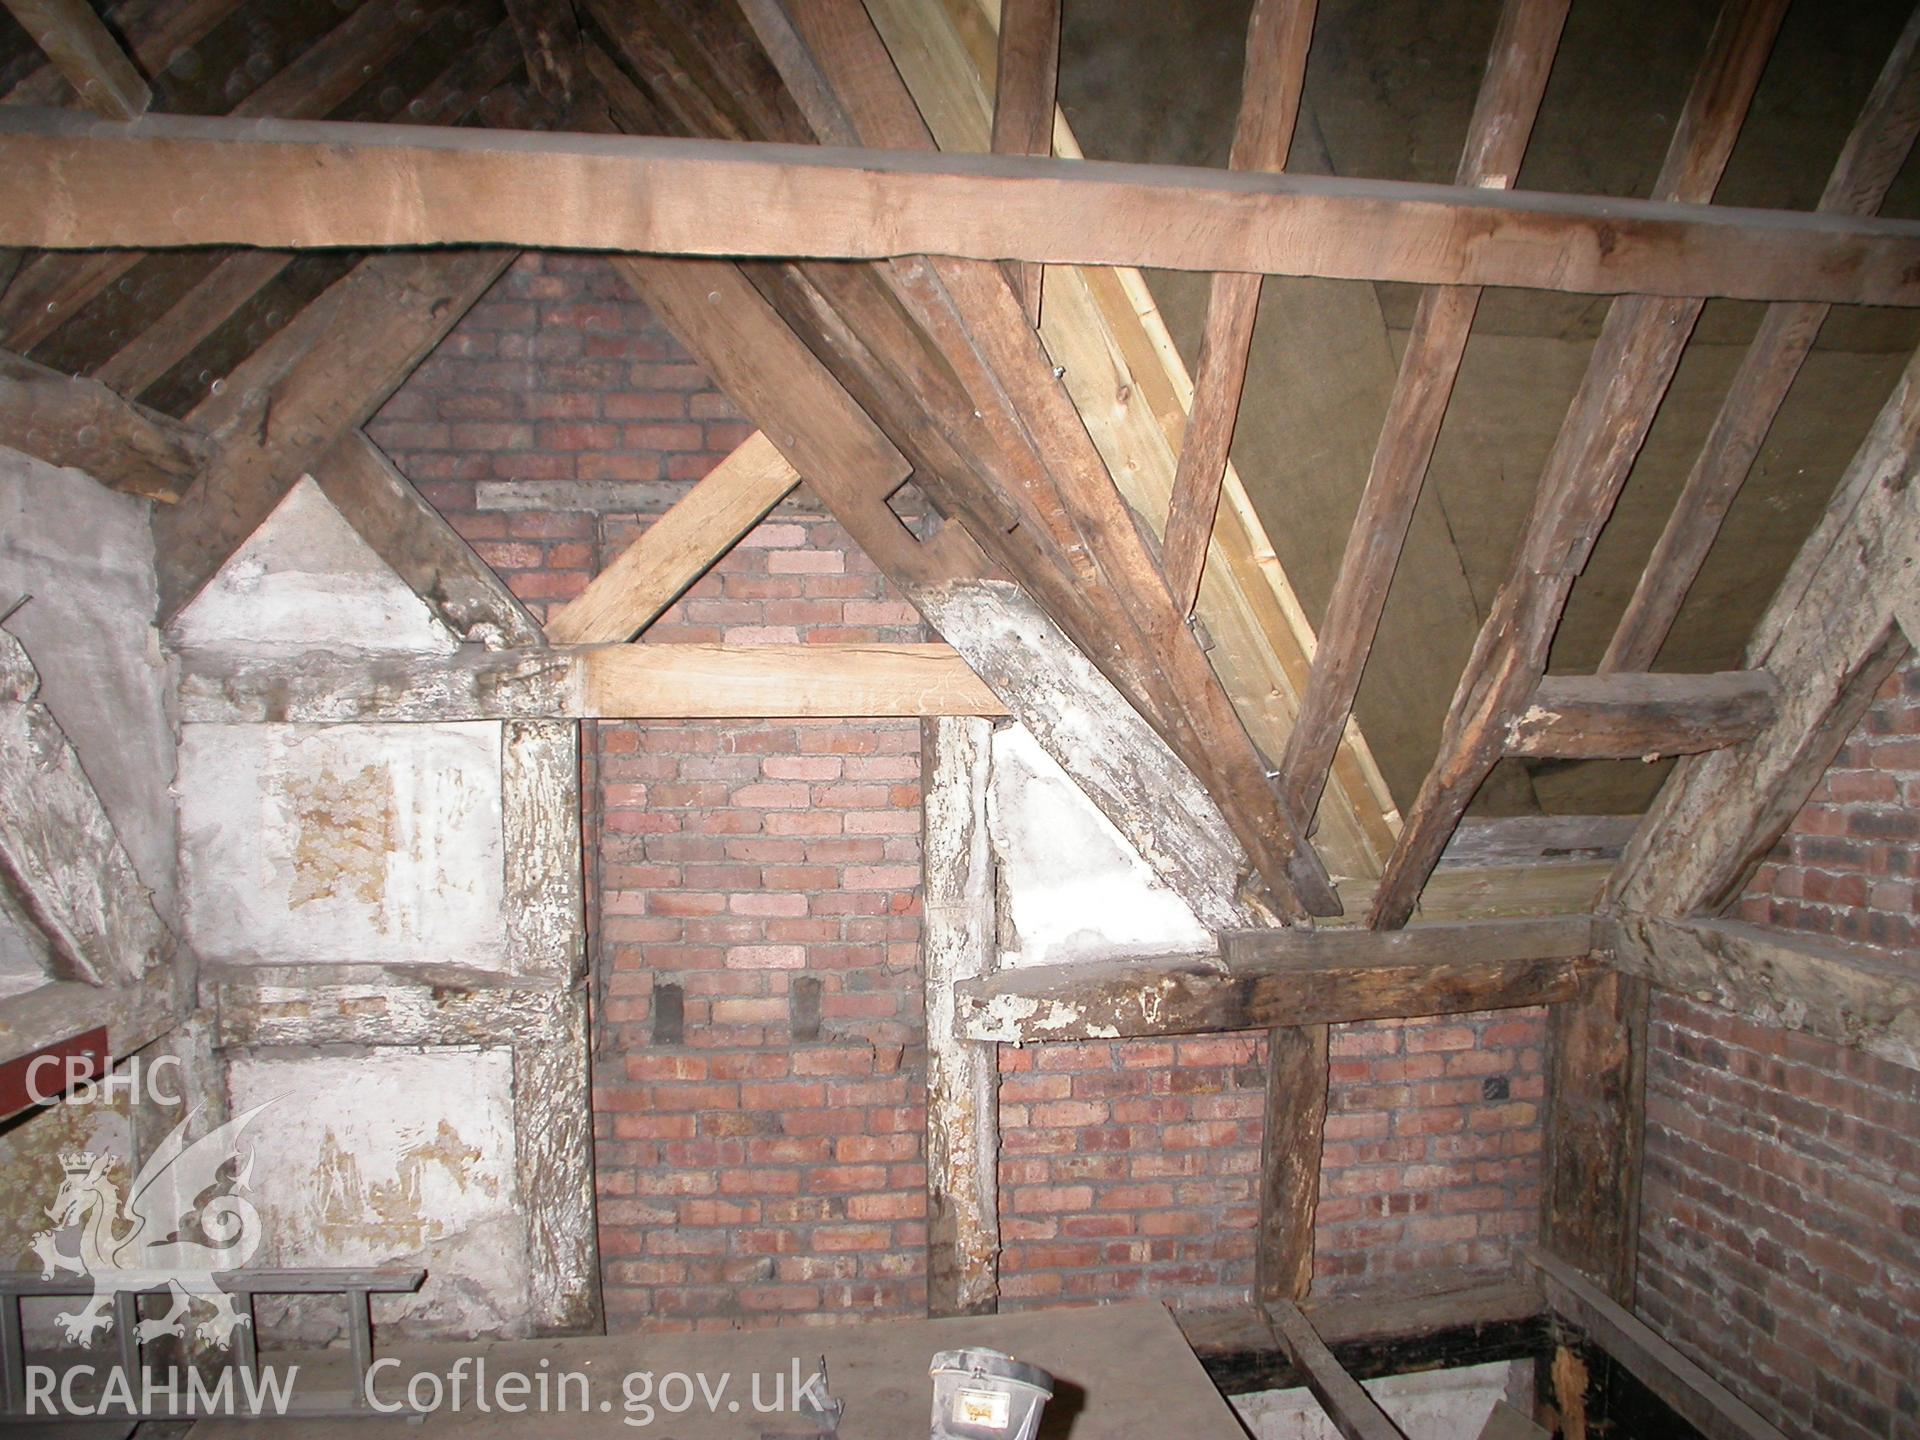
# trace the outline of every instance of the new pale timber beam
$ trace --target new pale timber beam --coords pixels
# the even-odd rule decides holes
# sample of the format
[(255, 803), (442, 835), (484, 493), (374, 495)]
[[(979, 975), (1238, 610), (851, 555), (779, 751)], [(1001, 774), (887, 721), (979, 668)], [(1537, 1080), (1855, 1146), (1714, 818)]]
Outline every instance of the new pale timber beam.
[[(1405, 924), (1433, 867), (1471, 799), (1503, 752), (1507, 726), (1539, 684), (1566, 601), (1619, 494), (1676, 368), (1703, 301), (1635, 295), (1613, 301), (1584, 376), (1550, 453), (1509, 575), (1495, 597), (1443, 724), (1440, 751), (1422, 786), (1374, 898), (1369, 924), (1388, 929)], [(1657, 198), (1702, 203), (1710, 200), (1738, 133), (1786, 7), (1785, 0), (1728, 0), (1714, 30), (1655, 187)]]
[(186, 652), (179, 694), (183, 719), (214, 723), (317, 723), (565, 719), (622, 719), (1003, 716), (1006, 708), (950, 647), (943, 644), (802, 644), (751, 646), (619, 643), (544, 649), (462, 650), (451, 655), (344, 660), (323, 654), (295, 661)]
[(1367, 180), (1024, 157), (848, 152), (833, 148), (494, 130), (149, 115), (123, 126), (64, 112), (0, 105), (0, 244), (60, 249), (237, 245), (296, 248), (393, 248), (466, 244), (773, 258), (876, 259), (914, 255), (1267, 273), (1426, 284), (1514, 286), (1580, 292), (1920, 306), (1920, 226), (1908, 221)]
[(1920, 976), (1904, 958), (1879, 948), (1728, 920), (1676, 920), (1622, 914), (1598, 925), (1617, 968), (1663, 988), (1723, 1008), (1757, 1024), (1803, 1031), (1839, 1045), (1855, 1047), (1908, 1068), (1920, 1068)]
[(541, 627), (501, 580), (360, 429), (345, 432), (313, 466), (312, 477), (350, 525), (417, 594), (456, 637), (493, 648), (542, 644)]
[(209, 438), (201, 429), (121, 398), (97, 381), (65, 375), (8, 352), (0, 351), (0, 441), (54, 464), (83, 470), (101, 483), (149, 499), (171, 503), (179, 500), (213, 452)]
[[(1346, 729), (1466, 348), (1480, 292), (1474, 287), (1434, 287), (1421, 294), (1360, 502), (1316, 641), (1309, 679), (1279, 767), (1282, 790), (1297, 815), (1313, 815), (1319, 806), (1342, 734)], [(1509, 189), (1521, 165), (1554, 59), (1570, 0), (1510, 0), (1503, 6), (1455, 183), (1490, 190)]]
[(85, 0), (0, 0), (18, 23), (41, 48), (87, 106), (109, 120), (128, 121), (145, 113), (152, 100), (151, 90), (126, 53)]
[[(1781, 304), (1768, 307), (1600, 665), (1600, 673), (1646, 670), (1653, 664), (1794, 380), (1811, 350), (1830, 307), (1819, 304)], [(1876, 213), (1920, 131), (1920, 12), (1916, 10), (1890, 55), (1825, 188), (1818, 207), (1824, 211), (1862, 215)]]
[[(1244, 385), (1262, 284), (1259, 274), (1224, 272), (1212, 279), (1187, 431), (1178, 462), (1163, 543), (1163, 565), (1175, 603), (1187, 615), (1195, 608)], [(1231, 170), (1276, 172), (1285, 169), (1299, 110), (1317, 0), (1255, 0), (1248, 27), (1240, 109), (1229, 158)], [(1003, 13), (1003, 47), (1008, 23)]]
[[(1139, 271), (1064, 267), (1049, 271), (1040, 332), (1089, 431), (1131, 508), (1151, 526), (1164, 525), (1192, 394), (1187, 370)], [(1313, 635), (1259, 519), (1229, 461), (1213, 538), (1215, 559), (1203, 570), (1199, 615), (1214, 645), (1208, 656), (1248, 729), (1267, 754), (1278, 754), (1285, 743), (1297, 695), (1307, 673)], [(932, 7), (912, 0), (869, 0), (868, 11), (881, 30), (893, 60), (943, 150), (978, 153), (989, 149), (992, 106), (988, 96), (997, 59), (990, 14), (967, 0)], [(1330, 803), (1320, 809), (1315, 847), (1347, 887), (1375, 876), (1398, 831), (1398, 818), (1358, 727), (1350, 727), (1337, 753)], [(1053, 152), (1078, 159), (1082, 152), (1064, 115), (1055, 107)]]
[(1360, 929), (1231, 931), (1223, 937), (1222, 956), (1158, 957), (1003, 969), (957, 986), (959, 1032), (972, 1039), (1019, 1043), (1096, 1038), (1128, 1038), (1335, 1023), (1409, 1015), (1445, 1014), (1546, 1004), (1572, 996), (1593, 945), (1591, 916), (1576, 916), (1418, 926), (1388, 934)]
[[(1051, 156), (1058, 75), (1061, 19), (1060, 0), (1008, 0), (1002, 12), (992, 130), (993, 153), (1038, 156)], [(1031, 262), (1013, 266), (1010, 275), (1031, 323), (1039, 328), (1044, 268)]]
[(1504, 754), (1535, 757), (1638, 759), (1700, 753), (1737, 744), (1759, 734), (1778, 709), (1779, 687), (1766, 671), (1754, 670), (1701, 675), (1621, 673), (1597, 676), (1545, 677), (1508, 727)]
[(364, 259), (237, 367), (221, 388), (188, 415), (188, 423), (213, 434), (215, 449), (199, 481), (179, 505), (155, 512), (154, 523), (162, 615), (168, 620), (189, 602), (344, 430), (362, 425), (512, 262), (511, 251), (392, 253)]
[(1607, 893), (1622, 911), (1666, 919), (1715, 912), (1737, 897), (1766, 853), (1800, 808), (1882, 684), (1909, 650), (1896, 617), (1920, 602), (1920, 485), (1914, 484), (1920, 435), (1920, 360), (1918, 355), (1906, 368), (1838, 486), (1834, 499), (1763, 616), (1745, 657), (1747, 665), (1768, 670), (1779, 685), (1782, 702), (1768, 727), (1742, 746), (1680, 761), (1623, 856)]
[[(289, 65), (250, 94), (230, 112), (230, 118), (269, 116), (304, 119), (322, 117), (349, 98), (376, 71), (418, 37), (439, 11), (436, 5), (401, 5), (395, 0), (369, 0)], [(146, 257), (141, 249), (118, 249), (84, 255), (42, 254), (27, 263), (0, 301), (0, 336), (12, 348), (27, 352)], [(156, 74), (173, 59), (174, 50), (141, 43), (135, 49), (147, 71)], [(156, 195), (150, 203), (167, 204), (165, 197)]]
[(599, 574), (583, 592), (548, 620), (547, 634), (556, 645), (632, 640), (796, 487), (800, 476), (762, 432), (754, 433), (702, 479)]
[(1368, 1392), (1341, 1365), (1296, 1303), (1279, 1299), (1266, 1305), (1266, 1312), (1277, 1337), (1334, 1426), (1346, 1440), (1406, 1440), (1405, 1434), (1391, 1421)]

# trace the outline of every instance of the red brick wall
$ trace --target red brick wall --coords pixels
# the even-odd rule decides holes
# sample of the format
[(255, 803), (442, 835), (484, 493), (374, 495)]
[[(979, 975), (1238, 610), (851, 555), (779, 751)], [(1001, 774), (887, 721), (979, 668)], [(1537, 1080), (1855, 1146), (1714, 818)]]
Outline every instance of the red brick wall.
[(1916, 927), (1916, 877), (1920, 875), (1920, 668), (1909, 662), (1888, 679), (1865, 718), (1751, 883), (1737, 910), (1741, 919), (1908, 950), (1920, 942), (1920, 928)]
[[(617, 1328), (755, 1325), (848, 1311), (914, 1313), (924, 1306), (918, 725), (900, 722), (607, 724), (586, 727), (601, 1243), (609, 1323)], [(580, 511), (579, 484), (639, 486), (700, 476), (744, 435), (739, 417), (599, 260), (541, 256), (520, 261), (391, 401), (370, 433), (538, 614), (569, 599), (650, 520), (626, 510)], [(1244, 1299), (1249, 1285), (1264, 1062), (1261, 1036), (1003, 1050), (1003, 1276), (1009, 1304), (1076, 1303), (1143, 1294), (1193, 1304)], [(1336, 1035), (1320, 1240), (1321, 1283), (1346, 1289), (1428, 1268), (1503, 1268), (1535, 1227), (1542, 1022), (1538, 1011), (1346, 1028)], [(831, 520), (784, 506), (647, 632), (647, 641), (773, 642), (924, 639), (917, 620)]]
[[(1791, 1436), (1829, 1440), (1920, 1436), (1920, 1073), (1803, 1034), (1748, 1025), (1717, 1009), (1661, 994), (1650, 1029), (1647, 1144), (1638, 1304), (1650, 1321)], [(1736, 908), (1746, 920), (1875, 943), (1912, 957), (1914, 843), (1920, 796), (1920, 669), (1909, 662), (1888, 684)]]
[[(1244, 1301), (1252, 1280), (1266, 1061), (1264, 1035), (1238, 1034), (1153, 1041), (1061, 1044), (1002, 1050), (1002, 1291), (1011, 1306), (1154, 1297), (1192, 1306)], [(1330, 1090), (1316, 1244), (1316, 1288), (1333, 1293), (1388, 1286), (1420, 1273), (1461, 1269), (1501, 1271), (1537, 1232), (1544, 1012), (1531, 1010), (1335, 1027), (1330, 1043)]]
[(1920, 1437), (1920, 1073), (1792, 1032), (1748, 1025), (1717, 1009), (1661, 994), (1650, 1026), (1647, 1148), (1637, 1306), (1651, 1323), (1791, 1436), (1835, 1440)]

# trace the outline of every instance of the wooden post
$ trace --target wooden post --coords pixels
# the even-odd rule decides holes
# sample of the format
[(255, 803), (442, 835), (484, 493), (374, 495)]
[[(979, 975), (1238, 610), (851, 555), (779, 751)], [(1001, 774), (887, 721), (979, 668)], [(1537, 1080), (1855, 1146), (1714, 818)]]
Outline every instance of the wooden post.
[(1542, 1246), (1592, 1276), (1619, 1303), (1631, 1308), (1635, 1278), (1644, 1117), (1646, 1027), (1650, 989), (1646, 981), (1613, 971), (1587, 978), (1578, 996), (1549, 1009), (1547, 1068), (1548, 1090), (1541, 1212)]
[(1261, 1303), (1302, 1301), (1310, 1291), (1313, 1272), (1314, 1236), (1328, 1091), (1328, 1026), (1316, 1024), (1275, 1028), (1270, 1034), (1256, 1257), (1256, 1299)]
[(925, 910), (923, 945), (926, 994), (927, 1051), (928, 1312), (934, 1316), (994, 1313), (998, 1299), (998, 1091), (995, 1046), (958, 1039), (954, 1024), (954, 982), (984, 974), (992, 968), (995, 926), (993, 883), (985, 820), (991, 725), (984, 719), (945, 717), (923, 723)]

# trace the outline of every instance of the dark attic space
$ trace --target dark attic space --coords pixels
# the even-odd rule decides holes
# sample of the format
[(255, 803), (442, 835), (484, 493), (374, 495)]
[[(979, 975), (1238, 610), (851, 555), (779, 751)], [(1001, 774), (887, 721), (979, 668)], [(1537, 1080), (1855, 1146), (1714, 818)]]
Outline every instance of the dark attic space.
[(670, 1436), (677, 1440), (1920, 1440), (1920, 167), (1920, 10), (1889, 0), (0, 0), (0, 1434), (146, 1440)]

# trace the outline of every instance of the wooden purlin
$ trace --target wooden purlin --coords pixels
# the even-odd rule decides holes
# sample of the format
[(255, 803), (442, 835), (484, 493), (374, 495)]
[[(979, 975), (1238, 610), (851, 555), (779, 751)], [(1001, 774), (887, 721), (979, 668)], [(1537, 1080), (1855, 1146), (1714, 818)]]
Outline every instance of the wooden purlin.
[[(1156, 532), (1164, 527), (1193, 390), (1190, 377), (1139, 271), (1048, 266), (1040, 333), (1112, 477), (1132, 507)], [(1214, 645), (1208, 656), (1251, 735), (1267, 753), (1277, 755), (1284, 744), (1310, 663), (1314, 635), (1234, 468), (1228, 464), (1213, 541), (1213, 558), (1202, 577), (1198, 615)], [(944, 151), (982, 152), (990, 146), (994, 23), (969, 0), (952, 0), (945, 9), (908, 0), (870, 0), (869, 8), (910, 91)], [(1347, 727), (1314, 840), (1336, 877), (1361, 882), (1375, 876), (1398, 831), (1398, 815), (1357, 724)], [(1054, 151), (1076, 159), (1082, 151), (1062, 112), (1055, 110)]]

